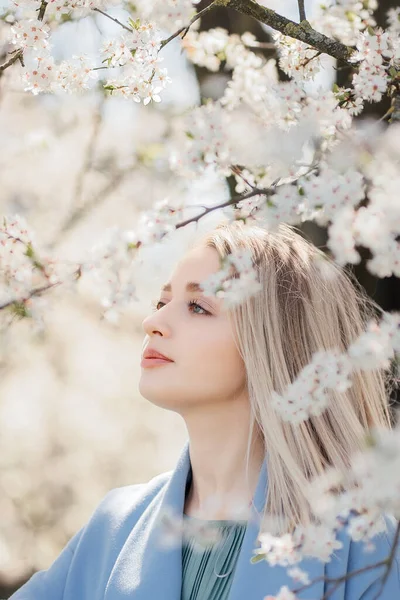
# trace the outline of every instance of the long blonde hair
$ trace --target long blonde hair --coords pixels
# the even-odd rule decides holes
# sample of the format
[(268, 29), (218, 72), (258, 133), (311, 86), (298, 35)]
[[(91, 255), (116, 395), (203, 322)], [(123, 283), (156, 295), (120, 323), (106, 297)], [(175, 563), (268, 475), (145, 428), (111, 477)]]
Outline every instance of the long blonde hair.
[(306, 524), (314, 519), (304, 490), (308, 481), (330, 467), (347, 468), (352, 453), (362, 447), (365, 434), (371, 426), (393, 427), (389, 399), (389, 373), (383, 369), (352, 372), (353, 385), (344, 393), (332, 391), (329, 405), (320, 417), (314, 416), (299, 425), (284, 422), (268, 402), (273, 390), (281, 394), (311, 360), (315, 351), (338, 348), (343, 352), (365, 329), (368, 321), (383, 311), (369, 298), (352, 273), (341, 267), (289, 225), (281, 223), (275, 231), (268, 231), (257, 225), (235, 221), (221, 224), (202, 237), (202, 243), (216, 250), (221, 258), (243, 248), (249, 250), (263, 289), (228, 310), (236, 339), (236, 344), (244, 362), (252, 417), (247, 455), (247, 466), (253, 431), (259, 431), (265, 444), (268, 478), (268, 487), (262, 522), (270, 515), (275, 515), (276, 533), (290, 532), (297, 523)]

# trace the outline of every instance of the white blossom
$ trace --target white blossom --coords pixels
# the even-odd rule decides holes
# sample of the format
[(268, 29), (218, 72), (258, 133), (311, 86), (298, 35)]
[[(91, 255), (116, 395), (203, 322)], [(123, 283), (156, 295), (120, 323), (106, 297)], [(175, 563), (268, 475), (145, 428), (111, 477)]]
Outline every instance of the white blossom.
[(16, 21), (11, 29), (13, 36), (11, 39), (11, 43), (25, 50), (26, 49), (31, 48), (37, 50), (47, 49), (49, 46), (49, 27), (44, 23), (36, 19), (31, 19), (25, 20)]

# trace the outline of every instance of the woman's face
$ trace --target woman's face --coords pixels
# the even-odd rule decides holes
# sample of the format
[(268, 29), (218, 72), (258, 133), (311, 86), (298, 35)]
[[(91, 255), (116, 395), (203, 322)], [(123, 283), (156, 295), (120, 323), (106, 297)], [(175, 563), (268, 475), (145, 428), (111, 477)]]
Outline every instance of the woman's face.
[[(221, 299), (204, 296), (201, 291), (188, 291), (185, 286), (190, 282), (200, 283), (220, 269), (217, 251), (212, 248), (203, 246), (191, 249), (177, 265), (170, 280), (171, 290), (160, 292), (157, 309), (142, 322), (146, 335), (143, 346), (143, 351), (148, 347), (156, 350), (174, 360), (157, 366), (142, 367), (139, 388), (141, 395), (158, 406), (172, 410), (184, 415), (194, 408), (221, 403), (227, 403), (234, 397), (242, 393), (245, 387), (245, 373), (244, 364), (235, 345), (232, 330), (227, 314), (223, 309)], [(196, 306), (188, 304), (196, 300)]]

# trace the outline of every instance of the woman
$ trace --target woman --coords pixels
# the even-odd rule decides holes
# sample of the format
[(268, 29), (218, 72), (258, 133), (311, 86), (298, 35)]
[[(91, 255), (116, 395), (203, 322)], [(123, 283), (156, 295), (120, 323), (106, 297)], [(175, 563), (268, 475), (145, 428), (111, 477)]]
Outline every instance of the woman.
[[(376, 370), (355, 374), (352, 386), (345, 393), (332, 392), (332, 400), (323, 414), (295, 426), (282, 420), (268, 401), (274, 390), (282, 394), (317, 350), (337, 347), (343, 350), (365, 329), (370, 305), (348, 276), (291, 227), (282, 224), (274, 233), (238, 222), (220, 225), (192, 247), (178, 263), (153, 312), (142, 322), (146, 334), (139, 392), (152, 403), (180, 414), (186, 423), (189, 438), (173, 471), (163, 473), (143, 484), (122, 487), (110, 491), (96, 509), (90, 520), (71, 540), (48, 570), (37, 573), (12, 596), (12, 600), (121, 600), (128, 597), (137, 600), (260, 600), (264, 598), (295, 599), (289, 590), (302, 587), (291, 579), (285, 567), (263, 561), (251, 563), (259, 532), (269, 515), (274, 515), (274, 534), (290, 532), (297, 523), (311, 523), (312, 515), (305, 490), (308, 481), (330, 466), (346, 467), (350, 454), (362, 446), (363, 435), (371, 425), (391, 427), (384, 373)], [(383, 567), (365, 570), (332, 586), (324, 578), (337, 578), (388, 557), (394, 533), (394, 521), (387, 518), (388, 532), (375, 537), (375, 551), (365, 554), (362, 543), (352, 542), (342, 529), (338, 536), (343, 544), (326, 564), (310, 557), (298, 564), (315, 582), (295, 597), (311, 600), (372, 600), (380, 589)], [(262, 288), (235, 307), (225, 311), (222, 298), (202, 295), (201, 283), (220, 270), (220, 260), (241, 249), (249, 250)], [(396, 557), (379, 598), (383, 600), (400, 598), (399, 565)], [(168, 360), (145, 358), (151, 351), (163, 354)]]

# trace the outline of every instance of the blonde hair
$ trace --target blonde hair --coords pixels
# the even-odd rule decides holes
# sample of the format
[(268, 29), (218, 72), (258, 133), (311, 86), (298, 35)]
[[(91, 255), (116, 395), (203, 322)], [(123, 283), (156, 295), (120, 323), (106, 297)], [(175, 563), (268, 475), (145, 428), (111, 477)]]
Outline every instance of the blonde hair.
[(263, 289), (228, 310), (235, 336), (235, 341), (245, 366), (247, 387), (252, 414), (247, 455), (247, 466), (253, 431), (260, 433), (265, 444), (268, 478), (268, 487), (262, 522), (274, 514), (277, 535), (291, 531), (296, 524), (305, 524), (315, 521), (304, 490), (307, 482), (330, 467), (347, 468), (352, 452), (362, 448), (366, 432), (372, 426), (392, 428), (392, 418), (388, 396), (389, 377), (386, 370), (354, 371), (352, 377), (353, 385), (344, 393), (332, 391), (329, 405), (320, 417), (314, 416), (299, 425), (284, 422), (268, 402), (273, 390), (281, 394), (311, 360), (315, 351), (339, 348), (343, 352), (366, 328), (367, 322), (383, 310), (364, 292), (352, 273), (341, 267), (289, 225), (281, 223), (275, 231), (268, 231), (257, 225), (235, 221), (221, 224), (202, 237), (202, 243), (216, 250), (221, 259), (243, 248), (249, 250)]

